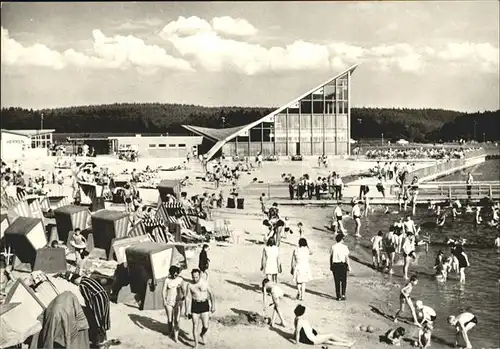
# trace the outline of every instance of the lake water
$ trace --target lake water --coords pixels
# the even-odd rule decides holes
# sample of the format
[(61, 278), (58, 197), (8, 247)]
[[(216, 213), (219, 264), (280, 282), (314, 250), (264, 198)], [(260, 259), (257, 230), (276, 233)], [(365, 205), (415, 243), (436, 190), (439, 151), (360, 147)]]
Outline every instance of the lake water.
[(450, 175), (437, 179), (437, 181), (466, 181), (468, 172), (471, 172), (475, 181), (496, 181), (500, 180), (500, 162), (499, 158), (494, 160), (488, 160), (481, 164)]
[[(464, 311), (470, 311), (478, 317), (479, 324), (468, 333), (474, 348), (500, 348), (500, 335), (498, 330), (500, 326), (500, 252), (493, 248), (493, 240), (497, 235), (497, 231), (491, 227), (481, 226), (476, 229), (473, 224), (473, 216), (469, 215), (460, 217), (456, 222), (447, 222), (442, 232), (438, 232), (434, 227), (435, 217), (428, 215), (427, 210), (423, 209), (414, 218), (416, 223), (422, 226), (422, 232), (431, 236), (432, 243), (427, 254), (423, 247), (417, 248), (418, 259), (410, 268), (410, 274), (419, 273), (419, 284), (415, 287), (412, 295), (413, 299), (419, 299), (436, 310), (438, 316), (433, 334), (436, 342), (452, 345), (454, 341), (454, 331), (447, 323), (447, 316), (456, 315)], [(448, 237), (456, 238), (461, 237), (467, 238), (471, 245), (466, 244), (464, 248), (469, 258), (471, 267), (466, 269), (466, 283), (462, 285), (458, 282), (458, 275), (452, 273), (446, 283), (439, 283), (435, 280), (433, 268), (435, 257), (439, 249), (443, 249), (446, 255), (450, 254), (449, 248), (444, 243)], [(368, 240), (380, 230), (386, 231), (391, 224), (398, 219), (399, 214), (383, 214), (383, 212), (376, 212), (362, 220), (362, 237), (358, 242), (348, 235), (347, 243), (356, 256), (364, 262), (371, 264), (371, 245)], [(328, 224), (331, 216), (332, 208), (304, 208), (304, 217), (309, 217), (308, 222), (311, 226), (322, 227)], [(380, 273), (380, 279), (389, 279), (403, 285), (402, 272), (402, 263), (395, 267), (395, 274), (391, 276)], [(352, 234), (354, 227), (352, 220), (345, 220), (346, 230)], [(315, 234), (321, 234), (328, 235), (315, 230)]]

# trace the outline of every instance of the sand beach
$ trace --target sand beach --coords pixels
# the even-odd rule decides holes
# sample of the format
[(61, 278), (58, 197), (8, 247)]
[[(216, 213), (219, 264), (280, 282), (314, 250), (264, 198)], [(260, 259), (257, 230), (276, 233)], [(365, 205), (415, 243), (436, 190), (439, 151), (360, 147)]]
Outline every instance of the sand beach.
[[(293, 328), (276, 327), (272, 328), (262, 322), (263, 308), (260, 284), (264, 277), (259, 270), (263, 245), (262, 241), (264, 232), (262, 221), (265, 217), (261, 214), (254, 180), (275, 183), (280, 182), (280, 173), (322, 175), (334, 169), (346, 176), (364, 171), (375, 163), (338, 159), (331, 161), (330, 169), (318, 169), (314, 159), (301, 162), (264, 163), (263, 168), (244, 175), (240, 180), (241, 195), (246, 201), (244, 210), (219, 209), (213, 216), (229, 219), (237, 237), (237, 241), (233, 243), (211, 243), (209, 253), (211, 261), (209, 282), (216, 296), (216, 311), (212, 316), (206, 348), (293, 348)], [(334, 298), (334, 285), (328, 262), (330, 248), (333, 243), (333, 234), (326, 228), (329, 224), (328, 220), (313, 210), (305, 210), (300, 207), (288, 206), (281, 208), (281, 215), (288, 218), (290, 226), (294, 227), (300, 220), (304, 224), (307, 238), (313, 252), (310, 261), (313, 280), (307, 284), (307, 295), (302, 303), (307, 307), (306, 318), (322, 333), (332, 332), (356, 341), (353, 348), (386, 348), (386, 344), (379, 343), (379, 336), (395, 326), (385, 314), (393, 314), (396, 310), (401, 278), (387, 279), (364, 264), (370, 262), (371, 257), (361, 250), (357, 251), (352, 237), (346, 241), (353, 251), (353, 257), (361, 262), (352, 261), (352, 270), (349, 276), (347, 302), (337, 302)], [(108, 338), (119, 338), (122, 344), (118, 348), (146, 348), (155, 347), (184, 348), (192, 346), (191, 321), (183, 317), (180, 324), (181, 331), (179, 342), (175, 343), (166, 334), (166, 316), (164, 310), (140, 311), (132, 299), (123, 303), (111, 304), (111, 327)], [(298, 236), (290, 235), (282, 242), (280, 250), (283, 272), (278, 279), (285, 293), (284, 314), (289, 325), (293, 324), (293, 309), (300, 302), (295, 299), (296, 290), (290, 270), (292, 252), (298, 240)], [(191, 195), (214, 191), (213, 183), (206, 183), (196, 179), (202, 172), (199, 162), (193, 161), (188, 170), (160, 172), (161, 178), (191, 178), (191, 185), (184, 189)], [(162, 165), (166, 167), (179, 163), (171, 160), (141, 159), (136, 163), (96, 158), (95, 162), (109, 167), (111, 171), (117, 173), (125, 168), (141, 170), (147, 166)], [(141, 188), (141, 195), (145, 203), (156, 203), (158, 194), (157, 190)], [(189, 261), (187, 269), (180, 275), (186, 279), (190, 278), (190, 268), (197, 267), (198, 249)], [(50, 168), (49, 164), (33, 163), (21, 164), (27, 172)], [(416, 327), (403, 323), (408, 332), (406, 338), (415, 338), (417, 331)], [(373, 333), (358, 330), (360, 325), (371, 325), (375, 329)], [(123, 209), (118, 205), (110, 205), (110, 209)], [(352, 230), (351, 223), (347, 221), (347, 228)], [(66, 185), (65, 192), (70, 193), (70, 188)], [(412, 343), (406, 342), (404, 346), (410, 347)], [(440, 348), (440, 344), (432, 344), (436, 348)]]

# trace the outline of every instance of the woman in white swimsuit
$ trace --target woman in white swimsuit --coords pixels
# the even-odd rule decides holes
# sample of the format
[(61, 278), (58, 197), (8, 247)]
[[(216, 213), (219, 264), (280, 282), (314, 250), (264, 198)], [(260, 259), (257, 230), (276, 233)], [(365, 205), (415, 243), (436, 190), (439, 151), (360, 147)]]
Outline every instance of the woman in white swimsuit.
[(178, 266), (171, 266), (169, 270), (169, 276), (165, 280), (163, 291), (163, 299), (168, 321), (168, 327), (167, 331), (169, 335), (173, 337), (174, 341), (177, 343), (179, 331), (179, 325), (182, 303), (185, 299), (184, 284), (183, 279), (179, 276), (180, 270)]

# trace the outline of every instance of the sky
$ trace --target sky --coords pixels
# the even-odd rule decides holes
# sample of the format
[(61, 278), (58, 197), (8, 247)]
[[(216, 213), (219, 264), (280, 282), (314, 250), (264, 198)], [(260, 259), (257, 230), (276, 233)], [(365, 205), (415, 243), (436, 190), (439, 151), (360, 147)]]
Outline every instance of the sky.
[(352, 107), (440, 108), (470, 112), (499, 109), (499, 0), (486, 1), (310, 2), (206, 2), (1, 3), (1, 105), (38, 109), (66, 106), (137, 102), (181, 103), (211, 106), (233, 105), (243, 106), (279, 107), (354, 64), (359, 64), (352, 77)]

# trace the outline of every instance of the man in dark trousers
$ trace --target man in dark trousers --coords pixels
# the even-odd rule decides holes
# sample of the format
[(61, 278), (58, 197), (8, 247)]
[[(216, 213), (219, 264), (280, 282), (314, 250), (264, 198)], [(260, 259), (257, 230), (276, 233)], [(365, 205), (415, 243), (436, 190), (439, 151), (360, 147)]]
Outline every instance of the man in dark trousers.
[(335, 237), (337, 243), (332, 246), (330, 256), (330, 270), (332, 271), (335, 283), (336, 297), (338, 301), (342, 300), (346, 300), (346, 295), (345, 297), (347, 282), (347, 274), (350, 270), (349, 257), (349, 250), (347, 246), (343, 243), (344, 238), (344, 234), (340, 233)]

